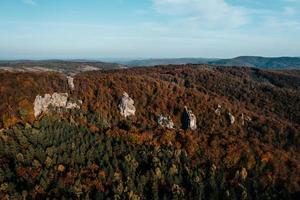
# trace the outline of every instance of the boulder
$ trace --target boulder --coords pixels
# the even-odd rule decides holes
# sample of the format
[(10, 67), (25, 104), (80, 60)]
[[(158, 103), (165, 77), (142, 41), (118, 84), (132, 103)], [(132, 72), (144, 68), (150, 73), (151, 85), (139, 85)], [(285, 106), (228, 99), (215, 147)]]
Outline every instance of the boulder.
[(129, 95), (125, 92), (124, 91), (121, 101), (118, 106), (121, 115), (126, 118), (130, 116), (135, 115), (136, 109), (134, 105), (134, 101), (131, 97), (130, 99)]
[(218, 106), (216, 110), (215, 109), (215, 114), (220, 115), (221, 115), (222, 107), (222, 106), (218, 104)]
[(252, 120), (252, 118), (248, 116), (246, 116), (245, 119), (247, 122), (251, 122)]
[(245, 122), (251, 122), (252, 118), (251, 120), (251, 117), (248, 116), (243, 113), (241, 115), (241, 121), (242, 125), (245, 125)]
[(80, 106), (77, 104), (82, 104), (82, 102), (80, 101), (77, 102), (79, 103), (68, 101), (66, 107), (66, 109), (80, 109)]
[(171, 118), (169, 117), (171, 116), (166, 117), (162, 115), (160, 115), (158, 119), (158, 124), (162, 127), (170, 129), (173, 129), (174, 128), (174, 124)]
[(230, 124), (234, 124), (235, 122), (235, 118), (229, 111), (228, 115), (230, 123)]
[(67, 76), (68, 84), (70, 89), (73, 90), (75, 89), (74, 80), (74, 78), (70, 76)]
[(197, 121), (196, 117), (191, 110), (188, 110), (188, 109), (185, 105), (184, 110), (183, 116), (182, 118), (183, 128), (186, 129), (196, 130), (197, 128)]
[(243, 112), (240, 116), (242, 126), (243, 125), (244, 127), (245, 123), (245, 116)]

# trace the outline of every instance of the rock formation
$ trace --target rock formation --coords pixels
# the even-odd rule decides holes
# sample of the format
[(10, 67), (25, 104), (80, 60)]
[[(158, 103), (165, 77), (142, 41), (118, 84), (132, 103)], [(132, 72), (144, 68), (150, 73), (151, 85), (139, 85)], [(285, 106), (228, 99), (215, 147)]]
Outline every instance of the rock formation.
[(74, 78), (70, 76), (67, 76), (68, 84), (70, 89), (73, 90), (75, 89), (74, 80)]
[(171, 118), (169, 117), (171, 116), (166, 117), (162, 115), (160, 115), (158, 119), (158, 124), (162, 127), (170, 129), (173, 129), (174, 128), (174, 124)]
[(75, 102), (69, 102), (71, 101), (67, 102), (67, 104), (65, 108), (68, 109), (80, 109), (80, 106)]
[(242, 125), (245, 125), (245, 122), (251, 122), (252, 118), (251, 120), (251, 117), (248, 116), (243, 113), (241, 115), (241, 121)]
[(245, 123), (245, 116), (243, 112), (240, 117), (241, 119), (241, 123), (244, 127)]
[(197, 128), (197, 122), (196, 117), (191, 110), (188, 110), (188, 109), (185, 105), (184, 109), (185, 109), (182, 117), (182, 121), (183, 129), (188, 129), (190, 128), (192, 130), (196, 130)]
[(248, 116), (246, 116), (245, 119), (247, 122), (251, 122), (252, 120), (252, 118)]
[(216, 110), (215, 109), (215, 114), (220, 115), (221, 115), (222, 106), (218, 104), (218, 106)]
[(66, 107), (68, 99), (68, 93), (53, 93), (52, 95), (50, 104), (54, 107)]
[(48, 94), (45, 94), (44, 97), (37, 95), (34, 102), (34, 114), (36, 118), (42, 114), (43, 112), (47, 112), (49, 108), (49, 106), (51, 106), (55, 108), (77, 109), (81, 107), (78, 104), (68, 101), (68, 93), (53, 93), (52, 95)]
[(230, 123), (233, 124), (235, 123), (235, 118), (229, 111), (228, 115)]
[(35, 117), (37, 117), (43, 112), (48, 110), (48, 106), (50, 105), (51, 99), (51, 95), (47, 94), (45, 94), (44, 97), (43, 97), (39, 95), (36, 96), (34, 103), (34, 113)]
[(136, 109), (134, 105), (134, 100), (131, 98), (129, 96), (126, 92), (124, 92), (120, 103), (119, 103), (118, 107), (120, 111), (120, 114), (126, 118), (130, 116), (135, 115)]

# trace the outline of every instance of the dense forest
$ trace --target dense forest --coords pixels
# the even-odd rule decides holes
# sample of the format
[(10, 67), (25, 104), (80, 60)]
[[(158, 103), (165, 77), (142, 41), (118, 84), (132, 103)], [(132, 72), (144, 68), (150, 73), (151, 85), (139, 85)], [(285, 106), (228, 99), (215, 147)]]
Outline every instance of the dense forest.
[[(296, 199), (300, 191), (300, 72), (296, 70), (262, 70), (254, 68), (220, 67), (205, 65), (189, 65), (173, 66), (169, 65), (150, 68), (138, 68), (80, 73), (74, 76), (75, 90), (70, 90), (65, 74), (53, 72), (0, 72), (0, 199), (190, 199)], [(34, 103), (37, 95), (52, 94), (56, 92), (68, 93), (71, 99), (82, 100), (81, 109), (53, 109), (37, 117), (34, 116)], [(118, 105), (124, 91), (133, 99), (136, 110), (135, 115), (126, 118), (121, 115)], [(197, 119), (197, 130), (192, 130), (185, 127), (183, 118), (185, 106), (191, 110)], [(170, 116), (174, 124), (174, 128), (166, 128), (159, 125), (158, 121), (159, 115)]]

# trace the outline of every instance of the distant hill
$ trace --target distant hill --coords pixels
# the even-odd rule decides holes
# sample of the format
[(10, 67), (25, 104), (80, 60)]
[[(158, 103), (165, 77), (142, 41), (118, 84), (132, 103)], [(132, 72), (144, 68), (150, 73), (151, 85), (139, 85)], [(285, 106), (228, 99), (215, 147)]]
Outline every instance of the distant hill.
[(158, 59), (152, 58), (154, 59), (144, 59), (138, 60), (122, 61), (118, 63), (124, 64), (128, 66), (149, 66), (162, 65), (166, 65), (173, 64), (171, 65), (189, 64), (208, 64), (209, 62), (213, 62), (218, 60), (219, 59), (200, 58), (169, 58), (163, 59), (165, 58)]
[(212, 64), (226, 66), (243, 66), (252, 67), (263, 68), (282, 69), (286, 69), (284, 68), (291, 69), (299, 69), (300, 67), (300, 58), (298, 57), (273, 57), (275, 58), (267, 57), (246, 56), (240, 56), (242, 57), (238, 57), (231, 59), (224, 59), (216, 60), (209, 62), (208, 63), (208, 64)]
[(15, 71), (53, 71), (71, 74), (75, 74), (86, 71), (102, 70), (117, 69), (121, 69), (129, 67), (146, 67), (164, 65), (173, 65), (196, 64), (207, 64), (219, 66), (231, 66), (252, 67), (266, 69), (300, 69), (300, 57), (269, 57), (247, 56), (242, 56), (230, 59), (206, 58), (163, 58), (155, 59), (125, 60), (119, 61), (116, 59), (111, 61), (105, 62), (98, 60), (52, 60), (14, 60), (10, 61), (0, 60), (0, 70)]
[(185, 58), (163, 59), (152, 59), (136, 60), (121, 62), (120, 63), (130, 66), (153, 66), (158, 65), (179, 64), (212, 64), (220, 66), (240, 66), (253, 67), (269, 69), (269, 68), (276, 69), (300, 69), (300, 57), (268, 57), (246, 56), (242, 56), (230, 59), (222, 59), (190, 58)]
[(66, 73), (71, 74), (75, 74), (86, 71), (102, 70), (115, 69), (120, 69), (125, 67), (124, 65), (116, 63), (101, 62), (97, 61), (74, 60), (43, 60), (39, 61), (25, 60), (17, 60), (13, 61), (0, 61), (0, 70), (15, 71), (31, 71), (35, 72), (44, 71), (52, 71)]

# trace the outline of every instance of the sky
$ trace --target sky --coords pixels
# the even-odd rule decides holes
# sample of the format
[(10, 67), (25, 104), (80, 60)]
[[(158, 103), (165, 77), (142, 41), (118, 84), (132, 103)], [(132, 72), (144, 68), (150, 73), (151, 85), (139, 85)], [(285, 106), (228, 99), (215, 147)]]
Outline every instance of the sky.
[(163, 58), (186, 57), (221, 58), (228, 58), (245, 55), (262, 56), (300, 56), (300, 0), (0, 0), (0, 59), (89, 59), (112, 58)]

